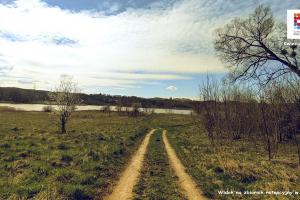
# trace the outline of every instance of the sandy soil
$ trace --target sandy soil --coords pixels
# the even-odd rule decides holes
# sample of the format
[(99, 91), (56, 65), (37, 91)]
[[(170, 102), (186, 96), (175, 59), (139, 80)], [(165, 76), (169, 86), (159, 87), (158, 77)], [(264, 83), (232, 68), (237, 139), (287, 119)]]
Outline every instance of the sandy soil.
[(182, 188), (183, 192), (189, 200), (204, 200), (206, 199), (201, 193), (196, 184), (192, 179), (185, 171), (185, 169), (181, 162), (178, 158), (174, 150), (171, 146), (167, 138), (166, 134), (167, 130), (163, 130), (163, 139), (167, 153), (171, 166), (174, 169), (175, 173), (179, 180), (179, 186)]
[(120, 177), (120, 178), (112, 192), (109, 196), (103, 198), (106, 200), (125, 200), (130, 199), (132, 198), (134, 194), (132, 190), (133, 190), (134, 185), (137, 183), (143, 163), (144, 158), (151, 135), (153, 134), (155, 130), (151, 130), (145, 137), (141, 144), (139, 148), (133, 156), (127, 167), (123, 172)]

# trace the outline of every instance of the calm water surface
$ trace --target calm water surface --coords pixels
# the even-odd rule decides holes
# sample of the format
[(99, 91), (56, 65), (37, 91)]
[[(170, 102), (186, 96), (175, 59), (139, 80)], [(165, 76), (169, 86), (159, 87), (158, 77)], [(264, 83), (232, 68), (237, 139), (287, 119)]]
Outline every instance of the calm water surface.
[[(48, 106), (45, 104), (18, 104), (4, 103), (0, 103), (0, 106), (5, 106), (12, 107), (18, 110), (29, 111), (43, 111), (43, 107)], [(180, 114), (189, 115), (194, 111), (190, 110), (186, 110), (172, 109), (152, 108), (141, 108), (142, 113), (143, 112), (148, 112), (161, 113), (168, 114), (166, 113), (176, 114)], [(104, 108), (106, 106), (87, 105), (83, 105), (81, 106), (77, 106), (77, 110), (81, 111), (86, 110), (100, 110)], [(122, 107), (123, 112), (124, 111), (132, 109), (129, 107)], [(116, 107), (114, 106), (112, 106), (110, 107), (112, 111), (116, 111)], [(54, 105), (52, 107), (56, 109), (58, 107)]]

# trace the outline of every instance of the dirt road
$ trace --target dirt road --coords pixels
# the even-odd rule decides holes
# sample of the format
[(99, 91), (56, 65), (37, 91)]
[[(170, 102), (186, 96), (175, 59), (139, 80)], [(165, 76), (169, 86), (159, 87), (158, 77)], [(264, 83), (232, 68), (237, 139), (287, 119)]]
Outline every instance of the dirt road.
[(139, 177), (143, 162), (144, 158), (151, 135), (154, 133), (155, 129), (149, 132), (145, 137), (142, 143), (137, 151), (133, 156), (129, 164), (125, 170), (121, 175), (119, 180), (113, 191), (109, 196), (103, 198), (106, 200), (127, 200), (132, 198), (133, 196), (133, 191), (132, 191), (134, 186), (137, 182)]
[(176, 175), (179, 179), (179, 185), (183, 190), (183, 192), (189, 200), (206, 200), (206, 199), (200, 192), (196, 184), (192, 179), (185, 171), (185, 169), (181, 162), (178, 158), (174, 150), (171, 146), (167, 138), (166, 134), (167, 130), (163, 130), (163, 139), (167, 153), (170, 163), (175, 172)]

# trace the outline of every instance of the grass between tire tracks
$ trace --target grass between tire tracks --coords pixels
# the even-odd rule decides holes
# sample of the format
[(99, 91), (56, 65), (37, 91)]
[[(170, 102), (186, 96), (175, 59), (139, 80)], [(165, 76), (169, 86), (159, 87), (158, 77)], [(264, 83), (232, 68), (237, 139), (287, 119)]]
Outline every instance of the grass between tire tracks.
[(144, 165), (142, 170), (140, 179), (138, 183), (134, 188), (134, 192), (136, 193), (134, 200), (166, 200), (170, 199), (175, 200), (181, 200), (185, 199), (180, 192), (177, 185), (177, 178), (174, 174), (170, 166), (162, 138), (162, 131), (159, 129), (152, 135), (149, 143), (148, 150), (145, 157), (144, 161)]

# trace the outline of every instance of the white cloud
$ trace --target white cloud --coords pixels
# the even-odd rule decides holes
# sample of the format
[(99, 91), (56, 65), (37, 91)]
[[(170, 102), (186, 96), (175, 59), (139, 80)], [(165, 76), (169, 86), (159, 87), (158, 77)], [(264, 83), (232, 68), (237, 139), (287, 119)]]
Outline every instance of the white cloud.
[[(0, 57), (1, 65), (14, 67), (1, 82), (1, 86), (21, 86), (22, 81), (18, 81), (16, 77), (25, 77), (36, 82), (39, 89), (49, 89), (61, 74), (68, 74), (73, 76), (85, 87), (105, 86), (118, 87), (128, 87), (143, 82), (177, 79), (188, 79), (185, 73), (217, 72), (224, 71), (224, 67), (214, 55), (212, 46), (213, 30), (217, 27), (222, 25), (234, 16), (243, 14), (249, 7), (253, 8), (257, 5), (251, 1), (226, 2), (218, 0), (211, 4), (201, 0), (189, 0), (181, 1), (168, 9), (161, 9), (157, 7), (148, 10), (140, 9), (130, 9), (120, 14), (107, 16), (100, 12), (74, 12), (56, 7), (51, 7), (40, 0), (17, 0), (14, 4), (6, 5), (0, 3)], [(277, 4), (283, 9), (291, 4)], [(118, 5), (112, 5), (112, 12), (118, 9)], [(143, 73), (131, 73), (138, 70)], [(265, 0), (261, 3), (273, 2)], [(221, 13), (219, 17), (216, 13)], [(24, 87), (29, 87), (27, 83)]]
[(172, 86), (169, 86), (165, 89), (168, 90), (173, 91), (177, 91), (179, 89), (175, 86), (171, 85)]

